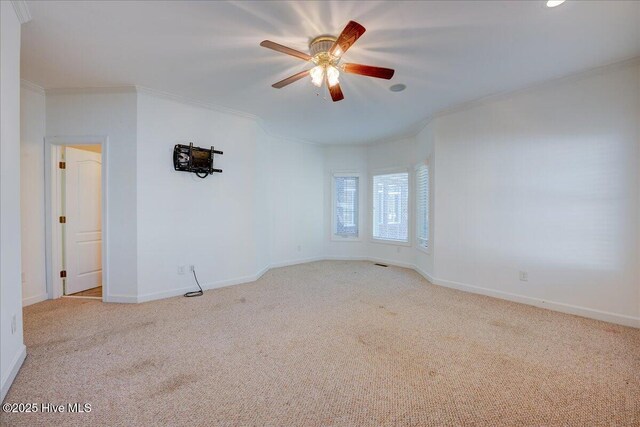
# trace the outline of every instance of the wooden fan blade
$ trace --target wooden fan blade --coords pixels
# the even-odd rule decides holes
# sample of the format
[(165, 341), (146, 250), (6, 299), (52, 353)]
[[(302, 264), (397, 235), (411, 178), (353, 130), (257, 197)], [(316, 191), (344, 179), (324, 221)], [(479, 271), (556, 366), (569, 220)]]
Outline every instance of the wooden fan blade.
[(344, 72), (349, 73), (362, 75), (366, 76), (379, 78), (388, 80), (392, 78), (395, 72), (393, 69), (371, 66), (359, 64), (349, 63), (345, 63), (342, 68)]
[(339, 57), (343, 55), (357, 40), (366, 30), (363, 26), (358, 23), (354, 21), (350, 21), (346, 26), (332, 47), (329, 52), (331, 55)]
[(307, 61), (311, 60), (311, 56), (307, 54), (285, 46), (279, 44), (268, 40), (264, 40), (264, 41), (260, 43), (260, 46), (264, 47), (286, 54), (296, 57), (303, 60)]
[(337, 83), (333, 86), (329, 86), (328, 82), (327, 85), (333, 102), (336, 102), (344, 99), (344, 96), (339, 84), (340, 83)]
[(298, 73), (280, 81), (272, 85), (272, 87), (280, 89), (281, 88), (297, 81), (309, 75), (310, 71), (311, 70), (305, 70)]

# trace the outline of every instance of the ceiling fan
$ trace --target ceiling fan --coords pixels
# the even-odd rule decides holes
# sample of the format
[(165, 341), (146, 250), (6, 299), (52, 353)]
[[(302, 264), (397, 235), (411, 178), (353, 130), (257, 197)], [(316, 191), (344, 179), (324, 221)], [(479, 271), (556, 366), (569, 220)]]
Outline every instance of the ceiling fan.
[(358, 39), (366, 31), (364, 27), (355, 21), (350, 21), (338, 37), (324, 35), (314, 38), (309, 45), (309, 54), (266, 40), (260, 43), (261, 46), (302, 59), (316, 65), (312, 68), (297, 73), (272, 85), (272, 87), (280, 89), (309, 75), (313, 84), (319, 88), (325, 82), (334, 103), (344, 98), (339, 82), (340, 71), (347, 73), (386, 79), (391, 79), (395, 73), (393, 69), (350, 63), (340, 63), (342, 56)]

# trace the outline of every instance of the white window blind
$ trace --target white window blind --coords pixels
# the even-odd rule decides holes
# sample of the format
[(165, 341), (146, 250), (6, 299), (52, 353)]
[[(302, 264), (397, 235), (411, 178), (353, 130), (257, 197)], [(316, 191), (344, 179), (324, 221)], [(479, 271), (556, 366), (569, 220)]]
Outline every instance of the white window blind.
[(359, 234), (358, 218), (359, 216), (359, 177), (339, 174), (334, 176), (334, 210), (333, 214), (334, 220), (334, 235), (339, 236), (356, 238)]
[(427, 165), (421, 165), (416, 168), (416, 220), (417, 242), (418, 246), (426, 249), (429, 245), (429, 169)]
[(408, 172), (391, 174), (377, 175), (373, 175), (373, 238), (377, 239), (395, 241), (408, 242)]

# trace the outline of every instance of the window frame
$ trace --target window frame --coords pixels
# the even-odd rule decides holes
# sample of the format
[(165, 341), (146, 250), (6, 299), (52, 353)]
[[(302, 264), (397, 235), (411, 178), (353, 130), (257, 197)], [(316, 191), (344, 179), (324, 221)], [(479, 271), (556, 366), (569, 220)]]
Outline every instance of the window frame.
[[(330, 231), (331, 237), (331, 241), (342, 242), (358, 242), (362, 240), (362, 174), (357, 171), (352, 172), (348, 171), (331, 171), (331, 212), (331, 227)], [(335, 215), (337, 206), (336, 193), (336, 179), (341, 177), (358, 177), (358, 196), (356, 200), (357, 204), (357, 214), (355, 218), (357, 220), (358, 230), (358, 236), (336, 234), (337, 224)]]
[[(432, 241), (433, 243), (432, 234), (432, 202), (431, 204), (432, 188), (432, 175), (430, 163), (430, 159), (428, 158), (424, 161), (419, 163), (414, 166), (415, 198), (414, 214), (415, 218), (414, 224), (415, 228), (415, 245), (416, 249), (431, 255)], [(418, 221), (419, 221), (418, 211), (419, 207), (418, 202), (418, 186), (417, 182), (418, 178), (418, 171), (421, 166), (426, 166), (428, 175), (427, 184), (427, 204), (428, 208), (427, 213), (427, 231), (428, 235), (427, 242), (427, 246), (425, 247), (420, 244), (420, 239), (418, 235), (419, 229)]]
[[(368, 227), (369, 231), (370, 241), (373, 243), (397, 246), (412, 247), (414, 228), (412, 219), (413, 213), (413, 199), (412, 195), (413, 189), (413, 174), (409, 167), (396, 167), (394, 168), (388, 168), (372, 170), (368, 181), (369, 183), (369, 218), (370, 222)], [(382, 239), (374, 237), (374, 224), (375, 220), (374, 215), (374, 177), (382, 175), (398, 174), (401, 173), (407, 173), (407, 181), (407, 241), (402, 240)]]

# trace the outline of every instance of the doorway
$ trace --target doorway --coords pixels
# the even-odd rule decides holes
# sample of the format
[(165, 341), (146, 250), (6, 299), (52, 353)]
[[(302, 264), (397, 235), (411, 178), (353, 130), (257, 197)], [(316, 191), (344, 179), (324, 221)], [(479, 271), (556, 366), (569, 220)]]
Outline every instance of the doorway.
[(106, 184), (107, 137), (53, 137), (46, 139), (45, 161), (48, 166), (46, 173), (48, 180), (46, 199), (47, 209), (47, 289), (49, 298), (67, 297), (74, 298), (89, 298), (107, 300), (108, 292), (106, 269), (108, 265), (106, 254)]

